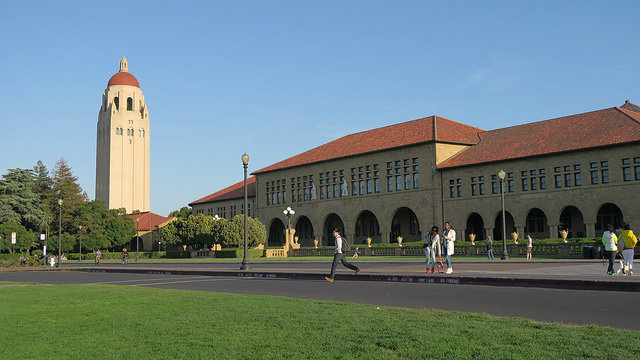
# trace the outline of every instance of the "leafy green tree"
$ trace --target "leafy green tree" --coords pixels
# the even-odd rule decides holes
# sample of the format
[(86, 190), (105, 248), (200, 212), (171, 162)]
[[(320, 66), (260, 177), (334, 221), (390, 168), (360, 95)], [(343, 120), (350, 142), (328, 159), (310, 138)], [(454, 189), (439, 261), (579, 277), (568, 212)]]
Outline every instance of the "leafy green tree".
[[(62, 246), (62, 252), (65, 253), (71, 252), (77, 244), (77, 239), (75, 235), (63, 231), (61, 238)], [(54, 233), (49, 239), (47, 245), (47, 254), (53, 256), (57, 255), (58, 245), (59, 240), (58, 233)], [(84, 249), (84, 243), (83, 246)]]
[(127, 214), (125, 208), (119, 209), (110, 209), (108, 217), (105, 226), (105, 234), (111, 245), (111, 247), (121, 247), (131, 241), (131, 239), (136, 233), (135, 225), (133, 219)]
[(184, 207), (183, 207), (179, 210), (175, 210), (170, 213), (169, 216), (170, 217), (185, 218), (190, 217), (188, 216), (192, 214), (192, 210), (190, 207), (186, 206)]
[[(236, 215), (222, 230), (221, 236), (223, 247), (232, 248), (242, 246), (244, 243), (244, 215)], [(266, 238), (266, 227), (256, 218), (248, 217), (248, 233), (247, 240), (249, 246), (256, 246), (265, 242)]]
[(225, 227), (229, 226), (230, 221), (224, 218), (220, 218), (222, 219), (214, 220), (214, 222), (212, 228), (212, 233), (213, 243), (216, 244), (221, 244), (221, 246), (224, 242)]
[(26, 229), (24, 226), (16, 222), (8, 222), (6, 223), (0, 224), (0, 251), (9, 251), (12, 249), (11, 242), (11, 234), (16, 231), (16, 243), (13, 247), (13, 249), (25, 252), (37, 246), (35, 233)]
[(48, 170), (41, 160), (39, 160), (33, 169), (35, 186), (35, 191), (40, 197), (41, 202), (43, 205), (43, 209), (47, 214), (48, 217), (51, 221), (55, 220), (55, 210), (52, 206), (57, 199), (55, 199), (55, 194), (52, 188), (53, 181), (49, 174)]
[(165, 226), (162, 230), (162, 242), (166, 245), (182, 245), (182, 239), (180, 236), (180, 230), (183, 225), (183, 220), (179, 218)]
[(79, 244), (82, 239), (83, 247), (88, 249), (107, 248), (112, 245), (106, 235), (106, 226), (110, 215), (109, 211), (100, 200), (94, 200), (80, 205), (73, 214), (73, 229), (78, 228), (76, 235)]
[(50, 219), (41, 201), (40, 195), (36, 191), (36, 184), (32, 171), (27, 169), (9, 169), (7, 174), (3, 175), (0, 181), (0, 222), (18, 222), (28, 229), (39, 231), (45, 229)]
[(214, 243), (212, 232), (213, 225), (215, 221), (213, 217), (202, 214), (198, 214), (196, 215), (189, 215), (185, 220), (184, 218), (185, 225), (182, 229), (185, 231), (186, 239), (185, 243), (195, 249), (207, 248)]
[[(58, 199), (64, 200), (61, 207), (62, 217), (62, 230), (71, 233), (77, 232), (73, 227), (73, 214), (79, 206), (88, 201), (87, 197), (80, 186), (77, 182), (78, 178), (74, 176), (71, 169), (65, 160), (62, 157), (56, 164), (53, 174), (53, 180), (52, 187), (55, 197), (52, 201), (54, 201), (53, 208), (58, 210)], [(57, 222), (54, 222), (57, 230)]]

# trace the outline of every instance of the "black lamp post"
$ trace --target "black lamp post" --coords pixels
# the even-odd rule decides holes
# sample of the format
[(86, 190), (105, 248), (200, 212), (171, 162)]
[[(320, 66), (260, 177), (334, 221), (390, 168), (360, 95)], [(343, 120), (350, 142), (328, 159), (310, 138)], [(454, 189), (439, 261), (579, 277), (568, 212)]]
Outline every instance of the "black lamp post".
[(288, 229), (291, 229), (291, 218), (295, 213), (295, 211), (290, 208), (292, 207), (287, 207), (283, 212), (283, 214), (287, 217), (288, 221)]
[(244, 233), (244, 255), (242, 263), (240, 270), (249, 270), (248, 251), (248, 212), (247, 183), (247, 168), (249, 161), (249, 157), (246, 153), (241, 156), (244, 170)]
[(501, 198), (502, 214), (502, 226), (503, 248), (503, 252), (501, 260), (509, 260), (509, 256), (507, 251), (506, 240), (506, 230), (504, 198), (504, 185), (505, 173), (503, 169), (498, 172), (498, 177), (500, 181)]
[(58, 268), (60, 267), (61, 255), (61, 206), (63, 202), (63, 200), (62, 199), (58, 199), (59, 209), (59, 236), (58, 253), (58, 257), (56, 265), (57, 269)]
[(136, 221), (136, 256), (135, 261), (138, 261), (139, 259), (139, 236), (138, 238), (139, 230), (139, 222), (140, 218), (137, 218)]

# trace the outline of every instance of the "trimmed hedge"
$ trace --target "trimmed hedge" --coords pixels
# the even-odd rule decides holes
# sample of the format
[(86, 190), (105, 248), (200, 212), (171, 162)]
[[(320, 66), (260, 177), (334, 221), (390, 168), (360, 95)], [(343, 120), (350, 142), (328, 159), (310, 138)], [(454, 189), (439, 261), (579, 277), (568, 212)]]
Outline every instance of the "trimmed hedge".
[[(244, 248), (238, 248), (236, 249), (224, 249), (215, 251), (215, 258), (244, 258)], [(255, 258), (262, 257), (264, 253), (262, 249), (248, 249), (248, 258)]]

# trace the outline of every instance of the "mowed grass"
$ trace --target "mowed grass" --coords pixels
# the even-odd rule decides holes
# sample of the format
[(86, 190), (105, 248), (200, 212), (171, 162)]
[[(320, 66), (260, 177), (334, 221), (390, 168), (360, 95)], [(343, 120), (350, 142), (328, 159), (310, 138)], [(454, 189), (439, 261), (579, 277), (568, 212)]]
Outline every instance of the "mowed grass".
[(534, 322), (517, 318), (499, 318), (488, 315), (393, 308), (347, 303), (293, 299), (282, 297), (221, 294), (204, 292), (104, 285), (32, 285), (21, 287), (0, 287), (0, 337), (3, 343), (0, 355), (3, 359), (337, 359), (590, 359), (624, 359), (636, 357), (640, 350), (640, 332), (590, 326), (578, 327)]

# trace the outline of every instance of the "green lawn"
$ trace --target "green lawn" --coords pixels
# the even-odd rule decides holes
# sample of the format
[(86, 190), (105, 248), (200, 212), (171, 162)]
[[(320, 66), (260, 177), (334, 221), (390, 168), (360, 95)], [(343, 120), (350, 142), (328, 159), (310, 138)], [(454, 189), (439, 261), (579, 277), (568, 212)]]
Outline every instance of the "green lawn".
[(332, 359), (561, 359), (621, 359), (634, 358), (640, 351), (640, 332), (590, 326), (579, 327), (534, 322), (516, 318), (499, 318), (488, 315), (394, 308), (355, 304), (293, 299), (281, 297), (220, 294), (206, 292), (167, 290), (137, 287), (100, 285), (32, 285), (21, 287), (0, 287), (0, 337), (3, 343), (2, 358), (13, 359)]

